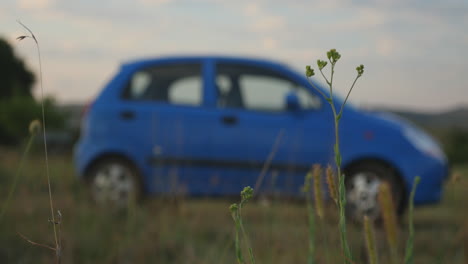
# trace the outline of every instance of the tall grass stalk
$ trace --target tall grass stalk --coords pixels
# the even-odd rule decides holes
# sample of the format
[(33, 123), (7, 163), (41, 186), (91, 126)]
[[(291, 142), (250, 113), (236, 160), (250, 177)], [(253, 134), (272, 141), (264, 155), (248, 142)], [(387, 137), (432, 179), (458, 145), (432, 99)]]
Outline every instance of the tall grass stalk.
[(398, 229), (396, 216), (396, 212), (392, 196), (391, 188), (388, 183), (384, 182), (379, 187), (378, 199), (380, 206), (382, 210), (382, 215), (385, 232), (390, 253), (390, 257), (391, 263), (395, 264), (399, 264), (398, 255)]
[(0, 224), (2, 221), (5, 213), (9, 206), (12, 197), (15, 190), (21, 174), (24, 167), (24, 165), (29, 153), (33, 142), (34, 142), (35, 137), (40, 129), (40, 122), (37, 120), (35, 120), (30, 123), (29, 129), (30, 133), (30, 136), (26, 144), (25, 150), (23, 152), (21, 156), (20, 162), (15, 174), (7, 197), (3, 204), (2, 208), (0, 212)]
[(364, 71), (364, 67), (362, 64), (356, 68), (357, 72), (357, 75), (350, 88), (345, 99), (338, 110), (333, 95), (333, 81), (335, 70), (335, 66), (337, 62), (342, 56), (334, 49), (332, 49), (326, 53), (331, 66), (330, 80), (328, 79), (322, 71), (328, 63), (327, 61), (317, 60), (317, 65), (320, 72), (329, 87), (329, 97), (324, 93), (310, 81), (310, 77), (316, 75), (310, 65), (306, 66), (306, 75), (312, 87), (318, 91), (326, 100), (330, 104), (334, 119), (334, 130), (335, 138), (334, 153), (339, 185), (338, 190), (339, 224), (341, 246), (344, 256), (345, 263), (352, 263), (352, 257), (347, 240), (346, 227), (346, 219), (345, 212), (346, 198), (344, 180), (344, 176), (341, 170), (341, 156), (340, 149), (339, 126), (339, 122), (342, 116), (344, 108), (349, 96), (355, 85), (357, 80), (361, 77)]
[(322, 175), (322, 170), (321, 166), (318, 164), (313, 166), (313, 175), (314, 193), (316, 213), (320, 219), (323, 219), (324, 215), (323, 202), (322, 187), (322, 183), (321, 179)]
[[(48, 155), (46, 135), (46, 122), (44, 106), (44, 90), (43, 85), (42, 62), (41, 57), (40, 46), (36, 37), (32, 31), (25, 25), (19, 21), (17, 22), (28, 31), (30, 35), (23, 35), (16, 38), (20, 41), (26, 38), (30, 38), (34, 40), (37, 51), (39, 68), (39, 75), (41, 95), (42, 124), (43, 134), (44, 147), (45, 163), (47, 179), (49, 199), (51, 222), (53, 227), (55, 244), (56, 260), (57, 263), (60, 263), (61, 251), (61, 243), (59, 239), (59, 234), (58, 234), (56, 225), (62, 224), (61, 222), (57, 222), (55, 218), (51, 186), (50, 179), (50, 175)], [(62, 218), (60, 211), (58, 211), (58, 215), (61, 220), (61, 216)]]
[(256, 181), (254, 188), (254, 195), (256, 195), (261, 186), (261, 185), (266, 174), (278, 149), (279, 145), (284, 134), (284, 128), (278, 132), (278, 133), (272, 148), (270, 151), (266, 161), (263, 166), (261, 171)]
[(338, 198), (336, 186), (335, 181), (335, 177), (333, 174), (333, 170), (331, 166), (329, 165), (326, 170), (326, 180), (328, 188), (329, 194), (329, 195), (332, 199), (337, 206), (338, 204)]
[(378, 257), (377, 256), (377, 251), (375, 241), (375, 237), (373, 228), (373, 224), (369, 218), (368, 216), (364, 216), (364, 230), (365, 238), (369, 264), (377, 264)]
[(414, 202), (414, 198), (417, 187), (420, 181), (420, 177), (418, 175), (414, 180), (412, 190), (410, 194), (409, 204), (408, 219), (409, 230), (409, 234), (406, 245), (404, 263), (407, 264), (413, 264), (414, 262), (414, 248), (413, 250), (414, 242), (414, 227), (413, 220)]
[(315, 254), (316, 250), (315, 241), (315, 217), (312, 202), (311, 192), (314, 169), (316, 165), (306, 174), (304, 180), (304, 184), (302, 190), (306, 198), (307, 209), (308, 221), (308, 239), (309, 239), (308, 243), (307, 264), (311, 264), (315, 263)]

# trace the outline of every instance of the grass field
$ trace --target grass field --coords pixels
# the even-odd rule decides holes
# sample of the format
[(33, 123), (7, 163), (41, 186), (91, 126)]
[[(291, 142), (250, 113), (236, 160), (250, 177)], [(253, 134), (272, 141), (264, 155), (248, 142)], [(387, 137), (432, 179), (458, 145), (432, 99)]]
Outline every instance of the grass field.
[[(236, 263), (234, 248), (234, 226), (228, 207), (234, 201), (225, 199), (151, 198), (125, 212), (115, 212), (94, 206), (88, 197), (84, 186), (75, 179), (70, 155), (50, 156), (50, 158), (51, 181), (55, 206), (62, 214), (61, 234), (63, 246), (62, 263)], [(51, 225), (48, 221), (50, 214), (43, 156), (31, 154), (26, 162), (7, 210), (0, 222), (0, 263), (54, 263), (54, 251), (29, 244), (20, 234), (38, 243), (53, 245), (53, 233)], [(458, 182), (449, 182), (445, 187), (444, 199), (440, 204), (415, 209), (415, 263), (468, 263), (468, 243), (468, 210), (465, 204), (468, 199), (468, 166), (453, 169), (461, 176)], [(247, 204), (243, 215), (244, 223), (252, 241), (257, 263), (307, 263), (307, 215), (305, 203), (284, 201), (273, 199), (267, 202), (259, 200)], [(329, 205), (324, 220), (317, 223), (318, 263), (342, 263), (337, 225), (336, 209)], [(20, 157), (17, 151), (0, 150), (0, 207), (4, 206), (15, 172), (18, 168)], [(361, 226), (349, 223), (349, 239), (356, 263), (365, 263), (364, 237)], [(387, 263), (388, 255), (382, 232), (377, 230), (376, 236), (381, 263)], [(406, 224), (403, 220), (400, 236), (400, 249), (404, 248), (406, 237)]]

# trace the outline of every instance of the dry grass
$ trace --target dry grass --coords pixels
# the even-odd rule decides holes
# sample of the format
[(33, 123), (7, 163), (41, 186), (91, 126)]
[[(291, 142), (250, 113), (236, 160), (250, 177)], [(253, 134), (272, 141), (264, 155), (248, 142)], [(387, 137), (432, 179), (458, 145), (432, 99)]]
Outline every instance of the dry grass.
[[(62, 263), (236, 263), (233, 238), (234, 230), (231, 216), (227, 209), (232, 201), (221, 199), (187, 199), (176, 202), (155, 198), (125, 212), (117, 213), (93, 206), (87, 197), (84, 186), (75, 179), (70, 156), (50, 156), (51, 182), (56, 203), (66, 217), (62, 226), (63, 250)], [(41, 248), (32, 246), (19, 236), (17, 231), (35, 241), (49, 239), (48, 244), (53, 245), (50, 234), (52, 227), (46, 222), (49, 217), (47, 183), (38, 167), (43, 166), (43, 157), (33, 154), (26, 164), (8, 210), (0, 227), (0, 263), (54, 263), (55, 254)], [(447, 185), (444, 200), (438, 205), (416, 209), (414, 214), (416, 235), (414, 248), (415, 254), (415, 263), (464, 263), (464, 251), (468, 230), (463, 231), (463, 224), (468, 220), (465, 202), (468, 198), (468, 167), (455, 169), (461, 176), (457, 183)], [(249, 234), (257, 263), (306, 263), (308, 242), (306, 204), (272, 200), (268, 206), (254, 201), (243, 210), (243, 216), (248, 222)], [(338, 218), (335, 206), (330, 204), (324, 208), (327, 217), (317, 231), (316, 240), (318, 263), (342, 263), (339, 233), (337, 229)], [(0, 150), (0, 203), (4, 198), (20, 157), (17, 152)], [(367, 258), (362, 226), (348, 225), (350, 247), (358, 263), (364, 263)], [(388, 263), (389, 253), (385, 251), (385, 239), (382, 232), (376, 231), (376, 242), (379, 253), (380, 263)], [(399, 244), (404, 245), (407, 235), (404, 231), (399, 238)]]

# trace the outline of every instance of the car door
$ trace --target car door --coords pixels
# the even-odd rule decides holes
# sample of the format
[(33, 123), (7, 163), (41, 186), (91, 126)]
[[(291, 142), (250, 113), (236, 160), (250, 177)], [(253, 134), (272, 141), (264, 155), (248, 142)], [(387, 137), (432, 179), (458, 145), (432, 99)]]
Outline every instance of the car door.
[(124, 125), (120, 128), (125, 130), (129, 138), (133, 136), (137, 153), (144, 161), (145, 166), (144, 181), (149, 192), (167, 193), (178, 192), (194, 193), (203, 187), (202, 178), (205, 174), (201, 166), (193, 166), (192, 160), (201, 159), (210, 154), (210, 137), (205, 133), (210, 121), (207, 118), (205, 105), (205, 70), (203, 60), (192, 59), (186, 60), (178, 59), (159, 62), (139, 68), (133, 72), (123, 94), (124, 99), (120, 110)]
[[(326, 115), (330, 113), (321, 105), (321, 101), (304, 82), (305, 79), (298, 76), (284, 67), (251, 61), (219, 60), (216, 64), (213, 84), (216, 96), (215, 119), (217, 119), (212, 132), (212, 154), (218, 162), (216, 170), (221, 180), (221, 188), (226, 193), (237, 193), (245, 186), (252, 186), (264, 192), (279, 192), (296, 195), (302, 184), (305, 173), (313, 163), (327, 164), (331, 151), (330, 146), (332, 129)], [(287, 108), (286, 97), (293, 94), (300, 99), (300, 109), (292, 110)]]

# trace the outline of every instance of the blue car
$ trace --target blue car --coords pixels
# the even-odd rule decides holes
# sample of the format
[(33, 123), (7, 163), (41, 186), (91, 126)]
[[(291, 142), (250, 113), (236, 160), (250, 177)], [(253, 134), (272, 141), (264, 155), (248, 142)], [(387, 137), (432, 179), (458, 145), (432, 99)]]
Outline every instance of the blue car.
[[(75, 162), (78, 175), (89, 184), (93, 196), (99, 203), (125, 204), (131, 199), (154, 194), (181, 194), (193, 196), (217, 196), (236, 195), (246, 186), (253, 186), (258, 193), (300, 197), (305, 174), (313, 164), (333, 164), (334, 129), (331, 108), (311, 86), (303, 73), (298, 73), (284, 64), (260, 59), (213, 56), (171, 57), (140, 60), (124, 64), (88, 108), (83, 120), (80, 140), (75, 147)], [(428, 135), (410, 123), (388, 113), (369, 112), (347, 105), (341, 123), (340, 135), (342, 154), (342, 168), (346, 175), (347, 209), (351, 216), (378, 214), (377, 194), (379, 185), (384, 181), (390, 184), (400, 213), (404, 209), (414, 178), (419, 175), (422, 179), (415, 197), (415, 204), (437, 203), (441, 198), (443, 183), (448, 173), (447, 159), (438, 144)], [(337, 107), (343, 103), (337, 98)]]

